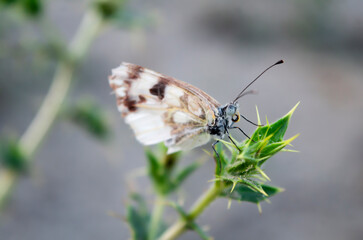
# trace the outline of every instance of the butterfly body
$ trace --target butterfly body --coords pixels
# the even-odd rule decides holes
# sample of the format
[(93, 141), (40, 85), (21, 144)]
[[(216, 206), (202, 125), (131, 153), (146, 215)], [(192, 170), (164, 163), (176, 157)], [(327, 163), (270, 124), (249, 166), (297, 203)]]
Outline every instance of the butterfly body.
[(236, 103), (230, 103), (223, 106), (218, 107), (217, 110), (215, 123), (212, 125), (208, 126), (208, 132), (212, 135), (216, 137), (216, 138), (223, 139), (226, 133), (228, 133), (228, 129), (232, 128), (234, 123), (239, 121), (238, 104)]

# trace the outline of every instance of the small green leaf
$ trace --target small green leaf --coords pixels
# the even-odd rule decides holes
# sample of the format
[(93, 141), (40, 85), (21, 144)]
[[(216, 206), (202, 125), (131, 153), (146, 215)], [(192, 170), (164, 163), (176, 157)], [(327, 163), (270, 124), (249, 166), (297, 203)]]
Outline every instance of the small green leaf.
[(103, 17), (103, 18), (108, 19), (113, 18), (118, 12), (123, 10), (126, 2), (126, 0), (98, 0), (94, 2), (96, 8)]
[(194, 221), (190, 221), (190, 220), (187, 214), (179, 204), (172, 202), (170, 204), (179, 214), (182, 218), (188, 222), (188, 228), (195, 231), (203, 240), (211, 240), (214, 238), (209, 237), (201, 227)]
[(261, 187), (263, 190), (267, 195), (267, 196), (259, 192), (255, 191), (243, 184), (238, 183), (235, 187), (233, 191), (231, 193), (232, 187), (232, 185), (226, 188), (221, 192), (220, 196), (225, 197), (236, 200), (243, 201), (251, 202), (256, 204), (267, 199), (272, 196), (283, 191), (283, 189), (276, 187), (265, 185), (262, 184)]
[(173, 171), (176, 166), (177, 163), (181, 156), (181, 152), (177, 152), (175, 153), (171, 153), (173, 154), (166, 155), (166, 152), (164, 158), (163, 165), (164, 165), (166, 170), (171, 172), (172, 171)]
[(155, 189), (159, 194), (164, 195), (168, 193), (171, 187), (172, 183), (168, 180), (168, 176), (166, 173), (165, 168), (160, 162), (157, 157), (151, 150), (147, 149), (146, 151), (146, 155), (148, 160), (148, 172), (151, 179), (153, 183)]
[(19, 1), (20, 0), (0, 0), (0, 4), (1, 3), (5, 5), (11, 5)]
[(179, 188), (180, 186), (188, 176), (189, 176), (197, 169), (201, 166), (201, 163), (199, 162), (194, 162), (183, 169), (178, 173), (173, 182), (174, 182), (172, 189), (169, 190), (173, 191)]
[(151, 150), (147, 149), (146, 151), (146, 155), (148, 160), (149, 166), (149, 173), (151, 177), (154, 181), (159, 182), (161, 178), (161, 174), (162, 174), (160, 170), (161, 170), (161, 165), (154, 153)]
[(130, 204), (127, 208), (127, 214), (126, 219), (129, 224), (132, 234), (132, 239), (135, 240), (146, 240), (148, 235), (148, 226), (150, 219), (150, 215), (148, 211), (147, 210), (146, 204), (141, 195), (133, 193), (131, 197), (135, 203), (134, 205)]
[(177, 163), (181, 155), (180, 152), (167, 155), (167, 148), (161, 143), (155, 153), (149, 149), (146, 149), (146, 155), (148, 162), (148, 172), (150, 177), (157, 192), (162, 195), (167, 195), (178, 189), (184, 180), (201, 165), (200, 161), (195, 162), (181, 170), (177, 172)]
[(5, 141), (2, 141), (0, 148), (1, 165), (6, 168), (10, 169), (16, 172), (22, 173), (25, 172), (28, 166), (27, 163), (28, 163), (27, 158), (24, 154), (18, 142), (13, 140), (9, 140)]
[(69, 108), (64, 114), (71, 119), (75, 123), (82, 128), (86, 130), (93, 136), (99, 139), (104, 140), (108, 137), (110, 132), (109, 128), (109, 124), (106, 118), (106, 114), (100, 106), (89, 99), (81, 99), (76, 105)]
[(30, 16), (32, 17), (36, 17), (38, 16), (42, 13), (43, 7), (41, 0), (21, 0), (22, 6), (25, 12), (26, 13)]
[(290, 119), (293, 113), (296, 109), (299, 104), (298, 102), (286, 115), (272, 124), (269, 124), (265, 126), (257, 128), (257, 129), (251, 138), (256, 142), (260, 140), (261, 138), (265, 138), (270, 137), (269, 141), (270, 143), (279, 142), (283, 141), (283, 138), (287, 129)]
[[(149, 235), (151, 220), (151, 215), (147, 208), (146, 202), (140, 194), (134, 193), (130, 195), (132, 200), (133, 200), (133, 204), (128, 204), (127, 209), (126, 221), (127, 221), (131, 230), (132, 234), (132, 240), (149, 240), (148, 235)], [(158, 223), (158, 230), (155, 237), (159, 237), (166, 228), (165, 222), (160, 220)]]

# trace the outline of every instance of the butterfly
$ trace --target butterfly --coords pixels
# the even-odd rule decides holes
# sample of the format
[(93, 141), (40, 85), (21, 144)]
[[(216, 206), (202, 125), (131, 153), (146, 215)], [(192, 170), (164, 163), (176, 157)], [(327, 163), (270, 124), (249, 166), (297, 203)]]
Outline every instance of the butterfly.
[(282, 59), (266, 69), (240, 92), (234, 100), (229, 103), (222, 105), (216, 100), (203, 91), (196, 87), (187, 83), (151, 70), (134, 64), (124, 62), (118, 67), (112, 70), (112, 74), (109, 78), (109, 84), (115, 94), (118, 109), (127, 124), (129, 124), (133, 130), (138, 141), (145, 145), (150, 145), (163, 142), (168, 149), (168, 154), (183, 150), (189, 150), (205, 144), (210, 141), (213, 136), (216, 140), (212, 145), (214, 152), (218, 155), (215, 149), (215, 145), (222, 139), (227, 136), (234, 145), (238, 148), (236, 144), (230, 136), (229, 129), (239, 129), (245, 136), (249, 136), (240, 128), (233, 125), (240, 120), (240, 117), (253, 124), (255, 124), (239, 113), (238, 99), (252, 91), (246, 92), (246, 89), (262, 75), (266, 71), (276, 65), (283, 63)]

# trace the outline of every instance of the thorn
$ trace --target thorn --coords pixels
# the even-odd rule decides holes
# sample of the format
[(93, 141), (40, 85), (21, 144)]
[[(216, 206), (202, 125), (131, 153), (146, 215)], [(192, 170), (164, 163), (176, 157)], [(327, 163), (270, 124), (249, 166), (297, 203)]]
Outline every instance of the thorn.
[(257, 207), (260, 215), (262, 214), (262, 209), (260, 203), (257, 203)]
[(229, 210), (231, 207), (232, 200), (230, 198), (228, 201), (227, 209)]
[(291, 116), (294, 112), (300, 103), (300, 101), (285, 115), (287, 116)]
[(258, 125), (261, 125), (261, 122), (258, 109), (257, 104), (256, 106), (256, 111), (257, 115)]
[(230, 192), (231, 194), (235, 188), (235, 187), (237, 183), (238, 182), (233, 182), (233, 185)]
[(271, 181), (270, 179), (264, 172), (261, 168), (257, 167), (256, 168), (259, 172), (266, 180)]

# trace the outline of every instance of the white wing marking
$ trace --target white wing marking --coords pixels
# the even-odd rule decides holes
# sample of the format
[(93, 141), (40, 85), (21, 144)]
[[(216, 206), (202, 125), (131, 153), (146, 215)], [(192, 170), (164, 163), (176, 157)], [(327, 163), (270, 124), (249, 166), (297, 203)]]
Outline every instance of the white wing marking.
[(213, 123), (215, 118), (215, 112), (218, 102), (199, 89), (191, 85), (139, 66), (127, 63), (122, 63), (122, 65), (112, 70), (112, 76), (109, 77), (109, 82), (116, 95), (118, 108), (125, 118), (126, 123), (128, 123), (134, 131), (137, 139), (143, 144), (148, 145), (163, 142), (168, 146), (168, 153), (190, 149), (204, 144), (209, 141), (210, 136), (207, 132), (207, 125)]
[(180, 143), (176, 145), (174, 144), (170, 144), (166, 143), (166, 146), (168, 146), (168, 152), (166, 153), (170, 154), (181, 150), (189, 150), (202, 145), (206, 144), (210, 139), (210, 134), (205, 132), (203, 129), (196, 129), (194, 130), (189, 132), (185, 137)]

